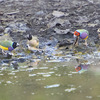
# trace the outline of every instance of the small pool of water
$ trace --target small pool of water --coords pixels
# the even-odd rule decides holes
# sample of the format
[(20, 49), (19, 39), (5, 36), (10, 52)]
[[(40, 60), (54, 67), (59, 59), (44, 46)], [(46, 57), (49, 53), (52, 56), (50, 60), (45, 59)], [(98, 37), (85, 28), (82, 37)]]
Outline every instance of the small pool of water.
[[(30, 62), (26, 61), (24, 62), (18, 63), (18, 67), (19, 68), (15, 69), (11, 66), (8, 66), (8, 64), (4, 64), (2, 68), (0, 70), (0, 100), (62, 100), (60, 99), (67, 100), (91, 100), (99, 100), (100, 98), (100, 68), (99, 59), (97, 63), (93, 62), (91, 62), (96, 60), (93, 60), (89, 62), (84, 62), (83, 63), (80, 59), (78, 63), (76, 59), (72, 59), (64, 61), (60, 61), (56, 59), (52, 60), (43, 60), (35, 59), (35, 61), (34, 62)], [(83, 71), (77, 71), (76, 69), (79, 65), (80, 67), (80, 62), (82, 62), (81, 66), (81, 67)], [(83, 67), (83, 66), (87, 66), (88, 67)]]

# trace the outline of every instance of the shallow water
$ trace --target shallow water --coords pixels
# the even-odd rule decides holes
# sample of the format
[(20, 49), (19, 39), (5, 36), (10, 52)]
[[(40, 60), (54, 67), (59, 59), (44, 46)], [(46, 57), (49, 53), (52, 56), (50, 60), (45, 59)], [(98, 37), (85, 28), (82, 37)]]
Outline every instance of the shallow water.
[(0, 100), (43, 100), (62, 100), (60, 99), (67, 100), (65, 99), (70, 100), (90, 100), (88, 99), (95, 100), (99, 100), (100, 98), (100, 75), (99, 60), (97, 61), (97, 65), (94, 61), (96, 60), (92, 59), (91, 61), (85, 61), (86, 63), (83, 62), (82, 64), (84, 65), (86, 64), (87, 65), (87, 69), (79, 72), (76, 72), (75, 68), (79, 65), (81, 61), (77, 62), (77, 60), (75, 59), (70, 58), (70, 60), (68, 60), (69, 58), (67, 57), (66, 59), (61, 61), (58, 59), (45, 60), (35, 59), (31, 62), (28, 62), (28, 60), (21, 62), (18, 63), (18, 68), (16, 69), (15, 70), (13, 66), (12, 68), (12, 64), (5, 63), (1, 66), (3, 66), (0, 70)]

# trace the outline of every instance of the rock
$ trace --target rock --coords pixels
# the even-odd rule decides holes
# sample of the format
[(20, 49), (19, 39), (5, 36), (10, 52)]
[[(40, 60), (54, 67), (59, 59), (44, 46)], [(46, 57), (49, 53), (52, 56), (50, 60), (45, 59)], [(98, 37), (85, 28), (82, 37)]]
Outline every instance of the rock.
[(43, 10), (36, 12), (36, 15), (40, 16), (45, 14)]
[(98, 24), (94, 24), (90, 23), (89, 22), (88, 27), (94, 27)]
[(53, 11), (52, 15), (56, 17), (60, 17), (64, 16), (64, 13), (60, 11)]
[(46, 45), (48, 46), (55, 47), (57, 45), (58, 41), (57, 39), (53, 38), (53, 39), (46, 41)]
[(13, 61), (12, 64), (13, 68), (16, 70), (17, 70), (19, 66), (17, 61)]
[(97, 32), (100, 33), (100, 28), (98, 28)]
[(88, 0), (88, 2), (93, 3), (94, 3), (94, 0)]
[(55, 24), (59, 24), (62, 25), (64, 22), (64, 20), (59, 18), (60, 19), (55, 18), (57, 19), (51, 21), (47, 24), (48, 28), (52, 28), (53, 27), (57, 25)]
[(99, 27), (97, 31), (98, 35), (99, 40), (100, 38), (100, 29)]
[(96, 46), (95, 41), (91, 41), (90, 43), (89, 41), (89, 46), (94, 47)]
[(0, 33), (4, 32), (4, 29), (1, 25), (0, 28)]
[(76, 21), (80, 24), (82, 24), (84, 22), (88, 22), (90, 20), (85, 16), (79, 16), (78, 21)]
[(4, 14), (1, 10), (0, 12), (0, 16), (3, 16)]
[(61, 30), (57, 28), (55, 28), (54, 31), (58, 34), (67, 34), (70, 30), (71, 29)]
[(6, 1), (4, 0), (0, 0), (0, 3)]
[(14, 15), (19, 13), (19, 9), (18, 11), (10, 12), (6, 13), (6, 15)]
[(17, 59), (17, 61), (21, 63), (22, 63), (26, 61), (26, 59), (22, 58)]
[(10, 59), (12, 58), (12, 55), (8, 53), (7, 54), (7, 58)]
[(8, 33), (12, 32), (12, 29), (10, 27), (6, 27), (4, 31), (4, 33)]
[(67, 27), (71, 26), (71, 24), (69, 20), (64, 20), (64, 24), (63, 22), (62, 26)]
[(9, 23), (5, 29), (4, 33), (5, 31), (5, 33), (14, 32), (23, 32), (21, 33), (25, 32), (27, 32), (25, 31), (29, 29), (26, 25), (26, 23), (16, 22), (12, 22), (10, 23)]
[(5, 63), (9, 63), (11, 61), (9, 59), (5, 59), (1, 62)]
[(90, 23), (88, 23), (88, 27), (96, 27), (100, 22), (97, 18), (96, 20)]
[(64, 39), (60, 41), (59, 42), (58, 48), (59, 47), (72, 45), (73, 44), (73, 40), (71, 39)]

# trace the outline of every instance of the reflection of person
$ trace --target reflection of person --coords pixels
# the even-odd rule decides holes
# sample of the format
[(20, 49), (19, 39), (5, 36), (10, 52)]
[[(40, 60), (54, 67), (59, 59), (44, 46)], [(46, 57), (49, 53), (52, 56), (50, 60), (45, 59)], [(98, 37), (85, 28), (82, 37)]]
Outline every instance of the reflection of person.
[(83, 64), (81, 64), (76, 67), (75, 68), (76, 72), (82, 72), (87, 71), (87, 70), (89, 66), (90, 65)]
[(83, 29), (79, 29), (74, 32), (74, 37), (76, 37), (76, 41), (75, 41), (74, 45), (78, 45), (78, 41), (80, 37), (82, 39), (85, 40), (85, 43), (84, 43), (87, 47), (88, 43), (87, 45), (87, 40), (89, 33), (87, 30)]

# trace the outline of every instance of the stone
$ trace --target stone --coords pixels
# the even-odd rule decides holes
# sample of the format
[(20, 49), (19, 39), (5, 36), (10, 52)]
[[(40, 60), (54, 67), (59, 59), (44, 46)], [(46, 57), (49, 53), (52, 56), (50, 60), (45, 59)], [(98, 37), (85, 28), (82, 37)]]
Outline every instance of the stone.
[(60, 17), (64, 16), (64, 13), (60, 11), (53, 11), (52, 15), (56, 17)]
[(67, 34), (70, 30), (71, 29), (60, 30), (62, 29), (55, 28), (54, 31), (58, 34)]
[(41, 16), (39, 15), (44, 15), (45, 14), (44, 11), (40, 11), (36, 12), (36, 15)]
[(64, 20), (63, 19), (59, 19), (55, 18), (57, 19), (51, 21), (47, 24), (48, 28), (52, 28), (53, 27), (57, 25), (55, 24), (59, 24), (58, 23), (62, 25), (64, 22)]
[(4, 32), (4, 29), (1, 25), (0, 28), (0, 33)]

